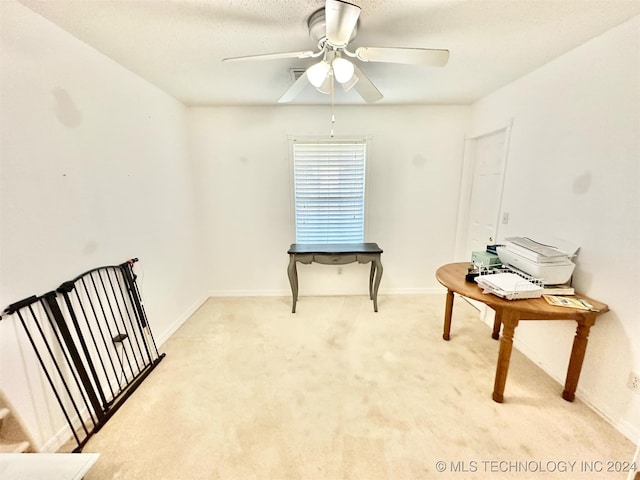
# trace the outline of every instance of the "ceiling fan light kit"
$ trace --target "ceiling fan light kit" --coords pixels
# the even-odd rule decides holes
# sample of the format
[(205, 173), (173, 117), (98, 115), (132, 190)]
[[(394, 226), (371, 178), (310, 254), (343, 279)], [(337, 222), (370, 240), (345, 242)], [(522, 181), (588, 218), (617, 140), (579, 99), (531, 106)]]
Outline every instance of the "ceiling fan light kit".
[[(317, 44), (319, 51), (302, 51), (266, 54), (227, 58), (222, 61), (271, 60), (289, 58), (315, 58), (322, 57), (321, 61), (310, 66), (279, 99), (277, 103), (287, 103), (293, 101), (309, 83), (322, 93), (333, 92), (333, 83), (334, 79), (348, 92), (353, 86), (366, 103), (375, 103), (384, 97), (367, 76), (351, 61), (343, 57), (343, 54), (355, 60), (366, 62), (394, 63), (438, 67), (445, 66), (449, 58), (449, 51), (442, 49), (383, 47), (359, 47), (353, 52), (348, 50), (349, 43), (357, 36), (361, 7), (341, 0), (326, 0), (325, 7), (313, 13), (308, 20), (309, 37)], [(326, 86), (330, 82), (330, 89)]]
[(306, 72), (309, 81), (313, 86), (317, 88), (321, 86), (324, 82), (332, 66), (325, 60), (323, 60), (315, 64), (308, 68)]
[(339, 83), (343, 84), (349, 82), (354, 74), (355, 68), (353, 64), (349, 61), (341, 57), (337, 56), (333, 61), (331, 65), (334, 73), (335, 78)]
[(320, 88), (330, 75), (339, 83), (343, 85), (350, 82), (354, 76), (355, 68), (352, 62), (339, 56), (336, 52), (329, 51), (325, 53), (325, 58), (321, 61), (308, 68), (306, 72), (309, 82), (320, 91), (325, 94), (324, 90)]
[(334, 86), (333, 81), (333, 74), (334, 73), (330, 72), (329, 73), (323, 82), (317, 88), (318, 91), (324, 94), (331, 94), (334, 92), (333, 87)]

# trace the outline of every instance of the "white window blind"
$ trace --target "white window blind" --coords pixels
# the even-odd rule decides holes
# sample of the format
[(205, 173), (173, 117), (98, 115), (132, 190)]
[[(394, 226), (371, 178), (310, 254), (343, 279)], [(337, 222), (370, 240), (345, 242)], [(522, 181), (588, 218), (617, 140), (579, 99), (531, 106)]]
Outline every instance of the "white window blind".
[(294, 141), (293, 148), (295, 197), (296, 243), (309, 244), (350, 243), (360, 243), (364, 241), (366, 150), (366, 141), (336, 141), (318, 142)]

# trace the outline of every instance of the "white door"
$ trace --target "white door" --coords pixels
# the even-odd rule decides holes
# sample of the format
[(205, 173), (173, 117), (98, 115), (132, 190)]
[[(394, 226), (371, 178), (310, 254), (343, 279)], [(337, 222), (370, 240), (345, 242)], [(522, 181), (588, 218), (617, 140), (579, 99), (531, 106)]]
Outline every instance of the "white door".
[[(458, 233), (464, 235), (464, 239), (461, 243), (463, 258), (467, 261), (471, 261), (472, 251), (485, 251), (487, 244), (494, 243), (498, 239), (504, 178), (506, 167), (510, 126), (489, 133), (468, 139), (465, 151), (467, 171), (472, 171), (471, 175), (467, 174), (462, 183), (468, 191), (461, 193), (461, 215), (459, 219), (460, 224)], [(481, 319), (488, 324), (493, 324), (493, 311), (480, 302), (466, 299), (479, 310)]]
[(493, 133), (470, 139), (468, 147), (474, 167), (469, 200), (465, 255), (470, 260), (472, 251), (484, 251), (487, 244), (492, 243), (497, 240), (500, 218), (504, 176), (507, 158), (508, 129), (504, 128)]

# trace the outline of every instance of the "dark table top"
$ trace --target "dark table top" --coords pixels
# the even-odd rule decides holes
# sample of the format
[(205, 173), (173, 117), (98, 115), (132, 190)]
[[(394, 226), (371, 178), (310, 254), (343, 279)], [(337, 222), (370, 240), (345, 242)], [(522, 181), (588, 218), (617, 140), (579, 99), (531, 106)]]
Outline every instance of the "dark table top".
[(310, 253), (319, 254), (380, 254), (384, 251), (375, 243), (346, 243), (344, 244), (291, 244), (288, 254), (306, 254)]

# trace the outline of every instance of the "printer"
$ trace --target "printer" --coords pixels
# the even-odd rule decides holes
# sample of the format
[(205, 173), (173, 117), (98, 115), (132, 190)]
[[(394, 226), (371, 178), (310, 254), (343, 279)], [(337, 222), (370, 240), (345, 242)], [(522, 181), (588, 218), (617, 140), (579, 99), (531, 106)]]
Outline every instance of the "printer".
[(561, 249), (540, 243), (526, 237), (510, 237), (505, 239), (504, 245), (497, 246), (496, 251), (502, 263), (542, 281), (546, 285), (552, 285), (565, 284), (569, 282), (576, 266), (571, 259), (577, 252), (577, 248), (570, 253)]

